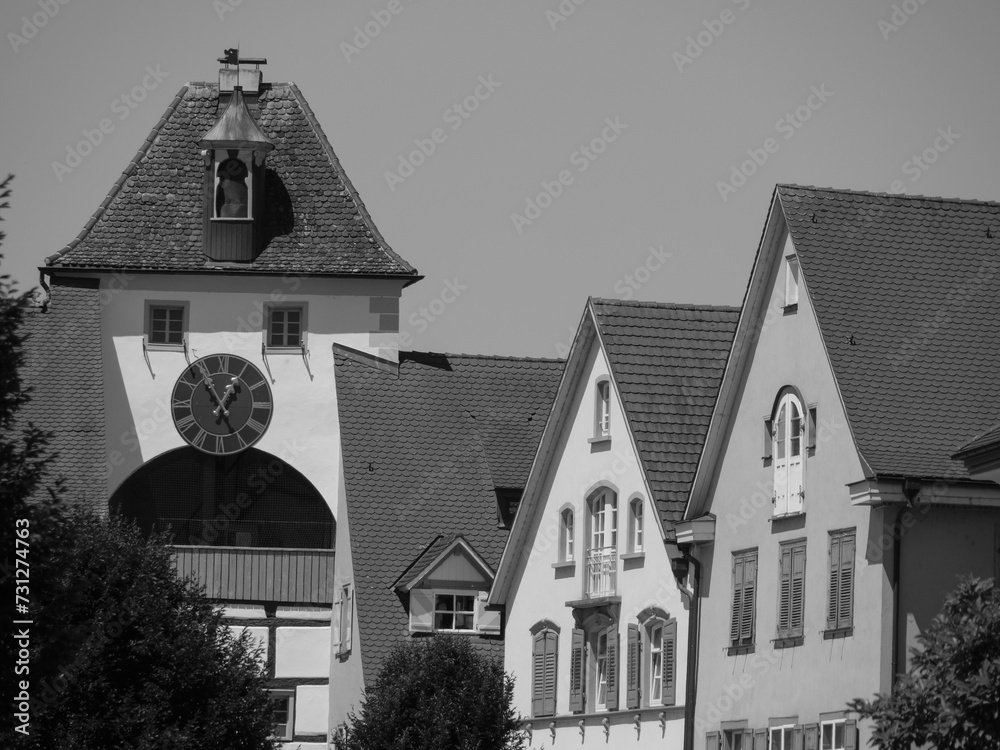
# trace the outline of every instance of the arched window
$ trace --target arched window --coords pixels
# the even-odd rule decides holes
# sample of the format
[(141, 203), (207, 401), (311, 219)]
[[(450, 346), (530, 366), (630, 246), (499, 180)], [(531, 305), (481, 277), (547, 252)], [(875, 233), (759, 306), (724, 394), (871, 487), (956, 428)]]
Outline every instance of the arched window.
[(644, 539), (644, 530), (643, 499), (640, 497), (635, 497), (629, 503), (629, 526), (628, 549), (629, 553), (640, 553), (643, 551)]
[(572, 562), (575, 558), (575, 543), (574, 514), (572, 508), (564, 508), (560, 514), (559, 545), (559, 562)]
[(587, 556), (586, 594), (591, 597), (614, 595), (617, 590), (617, 494), (612, 490), (605, 487), (592, 494), (589, 501), (589, 534)]
[(110, 501), (111, 510), (135, 521), (144, 532), (169, 531), (174, 544), (236, 547), (333, 549), (335, 522), (325, 500), (305, 477), (279, 458), (254, 448), (229, 456), (211, 456), (189, 446), (162, 455), (137, 470), (116, 491)]
[(641, 704), (648, 707), (674, 705), (676, 701), (677, 658), (677, 621), (661, 609), (652, 607), (638, 614), (638, 624), (629, 624), (627, 662), (630, 666), (626, 676), (628, 708), (638, 708)]
[(595, 391), (595, 421), (594, 438), (610, 437), (610, 382), (607, 377), (603, 377), (597, 381)]
[(774, 418), (773, 431), (773, 453), (774, 495), (775, 515), (785, 515), (802, 511), (804, 498), (803, 481), (803, 471), (804, 423), (802, 405), (795, 393), (789, 390), (780, 397)]
[(238, 150), (230, 150), (223, 152), (217, 152), (215, 208), (215, 218), (250, 218), (250, 201), (251, 183), (249, 179), (250, 173), (246, 162), (240, 158)]
[(543, 620), (530, 629), (532, 637), (532, 717), (553, 716), (556, 712), (556, 688), (559, 628), (553, 623)]

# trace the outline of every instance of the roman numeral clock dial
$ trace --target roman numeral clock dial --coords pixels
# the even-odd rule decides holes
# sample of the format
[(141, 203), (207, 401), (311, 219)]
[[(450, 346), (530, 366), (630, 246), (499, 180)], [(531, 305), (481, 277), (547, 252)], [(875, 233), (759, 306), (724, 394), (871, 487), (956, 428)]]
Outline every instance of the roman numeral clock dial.
[(256, 366), (239, 356), (215, 354), (204, 357), (194, 362), (180, 375), (173, 389), (171, 408), (173, 420), (178, 432), (187, 443), (199, 450), (212, 455), (227, 455), (237, 453), (255, 444), (263, 435), (269, 424), (273, 409), (273, 400), (268, 381)]

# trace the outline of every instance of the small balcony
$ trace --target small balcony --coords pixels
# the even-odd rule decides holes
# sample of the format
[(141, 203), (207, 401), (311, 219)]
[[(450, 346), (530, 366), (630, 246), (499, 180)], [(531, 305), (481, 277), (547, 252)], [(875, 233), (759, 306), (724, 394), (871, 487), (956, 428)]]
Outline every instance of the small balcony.
[(587, 570), (585, 596), (590, 599), (617, 596), (617, 568), (618, 560), (617, 549), (613, 547), (602, 548), (589, 550), (587, 554)]
[(334, 597), (334, 549), (269, 549), (265, 548), (175, 545), (172, 549), (179, 576), (192, 579), (204, 586), (207, 598), (234, 601), (262, 601), (306, 605), (331, 605)]

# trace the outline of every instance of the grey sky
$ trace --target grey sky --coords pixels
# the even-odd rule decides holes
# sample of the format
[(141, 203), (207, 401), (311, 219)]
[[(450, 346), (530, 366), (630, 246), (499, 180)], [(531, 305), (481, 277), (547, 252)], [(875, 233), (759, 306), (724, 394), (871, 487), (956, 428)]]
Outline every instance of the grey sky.
[[(7, 211), (4, 269), (27, 287), (37, 283), (36, 267), (78, 234), (183, 83), (215, 79), (221, 50), (239, 44), (243, 55), (268, 57), (264, 80), (297, 82), (388, 243), (427, 277), (404, 293), (401, 322), (410, 349), (554, 356), (566, 345), (588, 295), (739, 305), (775, 182), (998, 201), (1000, 97), (1000, 5), (994, 0), (843, 0), (832, 2), (738, 0), (686, 3), (645, 0), (394, 0), (268, 3), (261, 0), (173, 0), (169, 3), (104, 0), (5, 0), (0, 10), (0, 87), (5, 105), (0, 171), (16, 173), (12, 210)], [(105, 118), (113, 125), (78, 164), (67, 153)]]

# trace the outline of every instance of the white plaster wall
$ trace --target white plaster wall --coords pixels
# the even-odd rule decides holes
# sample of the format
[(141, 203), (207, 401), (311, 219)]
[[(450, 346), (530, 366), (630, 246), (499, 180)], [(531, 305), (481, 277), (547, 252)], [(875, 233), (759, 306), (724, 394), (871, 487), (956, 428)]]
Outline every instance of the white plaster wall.
[[(102, 329), (104, 353), (109, 496), (139, 466), (162, 453), (185, 445), (172, 423), (168, 404), (175, 381), (189, 363), (181, 351), (156, 351), (142, 352), (146, 301), (182, 301), (188, 303), (189, 360), (220, 352), (242, 356), (273, 377), (274, 414), (268, 430), (255, 447), (280, 457), (301, 472), (326, 499), (335, 518), (339, 432), (332, 347), (336, 342), (378, 355), (384, 334), (373, 344), (371, 331), (379, 331), (382, 314), (372, 311), (371, 297), (399, 298), (401, 285), (399, 281), (307, 278), (136, 274), (126, 277), (124, 285), (112, 276), (102, 282)], [(262, 357), (264, 305), (270, 303), (306, 305), (308, 358), (292, 353)]]
[(261, 663), (266, 663), (267, 660), (269, 637), (268, 627), (247, 627), (235, 625), (230, 625), (233, 636), (238, 638), (244, 630), (248, 632), (252, 640), (252, 644), (254, 648), (259, 648), (258, 658)]
[[(695, 746), (704, 746), (706, 731), (717, 731), (721, 721), (747, 720), (752, 728), (767, 727), (769, 718), (798, 716), (799, 723), (817, 722), (820, 713), (843, 710), (848, 700), (889, 688), (881, 683), (891, 628), (891, 594), (883, 561), (892, 557), (891, 549), (880, 550), (870, 542), (882, 534), (882, 511), (851, 505), (847, 484), (864, 476), (808, 295), (800, 290), (797, 313), (783, 315), (784, 263), (777, 263), (770, 276), (770, 308), (749, 365), (724, 450), (716, 466), (709, 510), (717, 516), (715, 544), (699, 550), (704, 569)], [(819, 426), (815, 456), (804, 456), (804, 517), (772, 523), (773, 469), (762, 461), (763, 418), (770, 413), (780, 388), (796, 385), (807, 404), (817, 403)], [(854, 636), (824, 641), (827, 608), (829, 531), (856, 527)], [(807, 541), (803, 646), (775, 650), (780, 542), (804, 537)], [(757, 547), (758, 561), (755, 653), (728, 657), (732, 586), (732, 552)], [(863, 729), (859, 747), (865, 746), (867, 729)]]
[(296, 688), (295, 717), (295, 723), (294, 730), (295, 734), (328, 734), (328, 697), (329, 687), (325, 685), (301, 685)]
[(285, 627), (276, 628), (275, 678), (297, 677), (298, 678), (325, 677), (329, 674), (331, 631), (329, 627)]
[[(623, 748), (680, 747), (682, 740), (688, 632), (688, 616), (655, 521), (655, 509), (648, 497), (617, 394), (612, 390), (611, 439), (610, 450), (595, 449), (588, 441), (594, 431), (594, 382), (609, 371), (604, 354), (595, 341), (568, 414), (560, 442), (553, 455), (542, 493), (540, 511), (528, 537), (534, 541), (523, 550), (506, 604), (505, 669), (515, 676), (514, 706), (525, 718), (531, 716), (532, 653), (530, 627), (545, 618), (559, 625), (556, 710), (557, 736), (553, 744), (548, 727), (551, 717), (533, 718), (533, 747)], [(577, 717), (569, 714), (569, 676), (571, 652), (572, 610), (564, 603), (583, 598), (586, 542), (585, 535), (586, 498), (592, 488), (603, 481), (618, 490), (618, 556), (626, 551), (628, 500), (637, 492), (645, 498), (645, 557), (640, 566), (618, 560), (618, 589), (622, 599), (619, 627), (619, 711), (585, 719), (585, 735), (581, 737)], [(665, 708), (668, 715), (665, 729), (660, 727), (656, 712), (643, 711), (639, 733), (632, 720), (636, 712), (626, 709), (625, 680), (626, 626), (641, 610), (655, 604), (677, 620), (676, 669), (676, 707)], [(558, 559), (559, 512), (567, 502), (575, 507), (575, 574), (562, 578), (552, 566)], [(610, 728), (607, 737), (600, 721), (610, 718)]]

